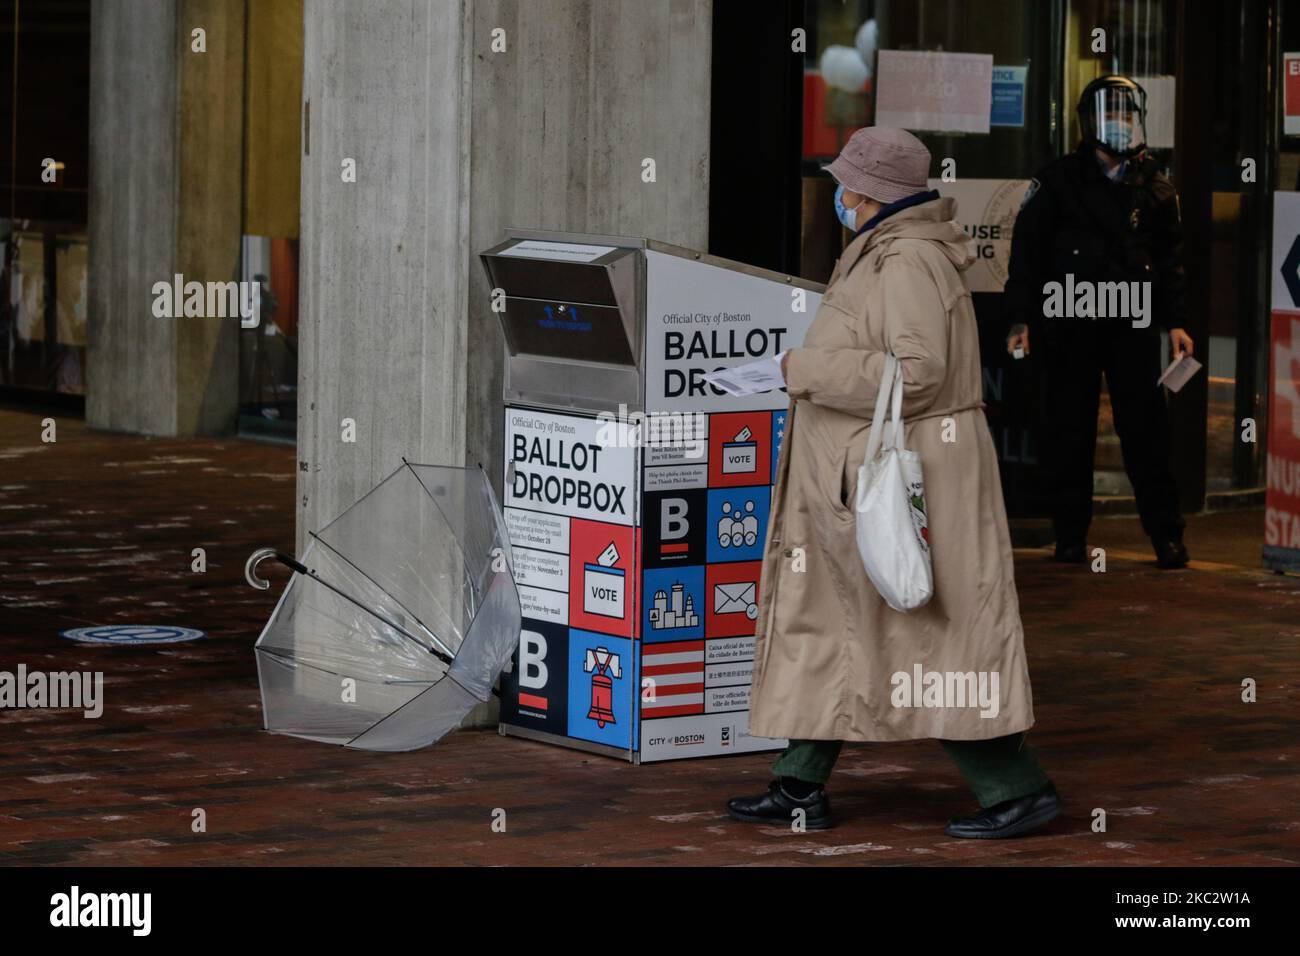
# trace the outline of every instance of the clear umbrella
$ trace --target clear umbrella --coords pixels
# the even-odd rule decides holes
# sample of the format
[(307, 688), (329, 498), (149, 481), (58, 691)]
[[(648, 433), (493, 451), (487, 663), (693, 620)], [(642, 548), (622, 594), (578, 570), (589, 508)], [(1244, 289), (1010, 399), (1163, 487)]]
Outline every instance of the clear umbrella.
[(268, 548), (252, 554), (245, 572), (256, 587), (268, 586), (255, 574), (258, 563), (273, 556), (295, 571), (255, 646), (266, 730), (368, 750), (398, 751), (426, 747), (456, 727), (476, 702), (487, 701), (520, 639), (520, 602), (513, 577), (509, 539), (497, 500), (482, 469), (404, 464), (312, 538), (300, 561)]

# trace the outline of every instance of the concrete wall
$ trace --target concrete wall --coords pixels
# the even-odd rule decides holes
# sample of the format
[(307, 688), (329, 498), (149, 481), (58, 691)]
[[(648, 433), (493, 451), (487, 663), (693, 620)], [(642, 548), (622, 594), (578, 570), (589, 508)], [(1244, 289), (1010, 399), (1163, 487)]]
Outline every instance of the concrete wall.
[[(388, 0), (359, 7), (344, 0), (319, 0), (305, 6), (304, 98), (309, 102), (309, 153), (304, 156), (299, 451), (299, 540), (366, 492), (406, 455), (413, 460), (482, 464), (500, 484), (502, 341), (475, 253), (498, 241), (507, 226), (644, 235), (701, 248), (707, 246), (710, 8), (708, 0)], [(357, 159), (358, 182), (341, 182), (341, 161)], [(641, 182), (642, 159), (656, 159), (657, 183)], [(492, 29), (506, 29), (506, 53), (491, 52)], [(342, 419), (357, 421), (356, 443), (341, 442)]]
[(303, 62), (303, 0), (258, 0), (247, 7), (247, 90), (245, 114), (244, 212), (245, 232), (250, 235), (278, 237), (298, 237), (300, 225), (301, 121)]
[[(200, 282), (237, 280), (240, 276), (243, 163), (244, 7), (228, 0), (181, 0), (179, 27), (180, 96), (177, 120), (179, 129), (177, 271)], [(235, 429), (238, 403), (238, 318), (181, 318), (178, 323), (175, 390), (178, 434), (222, 434)], [(198, 26), (206, 30), (206, 53), (191, 52), (190, 32)]]
[[(181, 272), (186, 281), (227, 281), (238, 278), (242, 155), (243, 5), (221, 0), (97, 0), (92, 6), (87, 421), (93, 427), (160, 435), (221, 433), (233, 429), (237, 405), (237, 319), (159, 318), (152, 314), (152, 285)], [(197, 26), (206, 30), (206, 53), (191, 52), (190, 31)]]
[[(298, 542), (354, 502), (406, 458), (422, 462), (465, 462), (466, 287), (470, 262), (468, 244), (468, 69), (462, 5), (454, 0), (383, 0), (361, 4), (343, 0), (319, 0), (304, 5), (304, 93), (308, 114), (301, 178), (302, 217), (298, 451)], [(356, 183), (342, 182), (343, 159), (356, 160)], [(356, 421), (356, 442), (342, 442), (342, 420)]]
[[(645, 235), (704, 249), (707, 238), (711, 2), (705, 0), (379, 0), (362, 5), (340, 0), (314, 0), (305, 4), (304, 100), (309, 104), (301, 183), (302, 215), (299, 405), (298, 542), (356, 500), (406, 457), (427, 463), (482, 463), (500, 489), (503, 344), (475, 253), (497, 242), (507, 226)], [(357, 159), (357, 183), (342, 183), (339, 169), (345, 156)], [(641, 182), (642, 159), (656, 159), (657, 183)], [(356, 443), (340, 441), (343, 418), (356, 420)], [(491, 52), (492, 30), (506, 29), (506, 52)], [(471, 721), (492, 719), (492, 703), (471, 714)]]
[(151, 284), (173, 273), (177, 225), (178, 153), (176, 118), (178, 95), (177, 4), (172, 0), (147, 0), (126, 4), (105, 0), (94, 0), (91, 19), (90, 162), (88, 302), (87, 421), (93, 427), (156, 434), (176, 434), (176, 323), (151, 316)]
[[(473, 6), (474, 37), (470, 244), (475, 253), (500, 241), (507, 227), (644, 236), (703, 250), (707, 248), (712, 0), (476, 0)], [(501, 408), (504, 340), (488, 304), (488, 283), (477, 261), (470, 272), (469, 459), (485, 463), (500, 493), (503, 431)], [(491, 52), (492, 30), (506, 30), (507, 52)], [(642, 182), (642, 160), (654, 158), (657, 182)]]

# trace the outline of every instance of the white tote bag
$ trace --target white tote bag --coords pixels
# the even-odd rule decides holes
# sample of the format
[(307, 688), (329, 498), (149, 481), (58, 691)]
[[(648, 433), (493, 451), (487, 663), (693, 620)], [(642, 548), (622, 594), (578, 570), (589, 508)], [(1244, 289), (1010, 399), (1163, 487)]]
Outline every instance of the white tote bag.
[[(933, 595), (933, 580), (920, 456), (904, 448), (904, 425), (901, 414), (904, 382), (901, 362), (891, 353), (886, 359), (863, 463), (859, 468), (854, 506), (857, 546), (868, 576), (890, 608), (900, 611), (914, 610), (926, 604)], [(892, 404), (892, 422), (885, 428), (884, 414), (887, 401)]]

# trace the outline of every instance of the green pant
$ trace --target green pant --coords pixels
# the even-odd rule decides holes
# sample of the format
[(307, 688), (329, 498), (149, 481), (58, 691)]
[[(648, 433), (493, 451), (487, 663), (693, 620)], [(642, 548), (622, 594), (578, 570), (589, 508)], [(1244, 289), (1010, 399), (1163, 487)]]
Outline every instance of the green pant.
[[(1001, 802), (1025, 796), (1038, 790), (1049, 781), (1039, 763), (1036, 753), (1026, 741), (1024, 732), (996, 738), (967, 741), (940, 740), (941, 744), (973, 791), (981, 807), (989, 807)], [(844, 742), (836, 740), (791, 740), (785, 751), (774, 764), (773, 773), (815, 784), (826, 784)]]

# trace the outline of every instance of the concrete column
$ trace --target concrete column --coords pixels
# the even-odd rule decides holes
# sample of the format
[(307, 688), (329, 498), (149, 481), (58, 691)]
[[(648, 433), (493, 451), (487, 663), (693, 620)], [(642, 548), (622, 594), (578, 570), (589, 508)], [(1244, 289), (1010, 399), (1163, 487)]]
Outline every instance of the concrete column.
[[(244, 5), (228, 0), (180, 0), (180, 51), (179, 166), (177, 269), (189, 280), (224, 282), (239, 279), (242, 225), (244, 46)], [(218, 434), (233, 431), (237, 420), (239, 371), (238, 318), (178, 319), (176, 370), (177, 431), (181, 434)], [(191, 30), (201, 27), (206, 31), (207, 53), (198, 54), (191, 51)]]
[[(647, 237), (707, 251), (708, 229), (712, 0), (474, 0), (471, 248), (476, 253), (500, 241), (507, 226)], [(473, 460), (485, 463), (500, 494), (504, 429), (501, 411), (505, 343), (490, 307), (488, 283), (477, 260), (470, 269), (470, 381), (468, 443)], [(492, 53), (492, 30), (505, 29), (506, 52)], [(643, 160), (654, 159), (656, 182), (642, 181)]]
[[(378, 0), (363, 5), (339, 0), (314, 0), (305, 5), (304, 79), (305, 129), (302, 169), (302, 308), (300, 312), (298, 542), (354, 502), (406, 457), (427, 463), (482, 464), (500, 491), (504, 346), (477, 258), (508, 226), (643, 235), (704, 249), (707, 243), (711, 2), (705, 0)], [(495, 702), (470, 714), (470, 723), (495, 720)], [(342, 162), (356, 159), (357, 182), (342, 182)], [(655, 159), (657, 182), (642, 182), (642, 161)], [(356, 442), (341, 441), (344, 418), (356, 421)], [(505, 29), (505, 52), (492, 52), (493, 30)]]
[[(301, 188), (298, 474), (298, 543), (362, 496), (406, 457), (419, 463), (465, 463), (466, 289), (470, 264), (468, 240), (469, 109), (464, 7), (458, 0), (381, 0), (360, 4), (346, 0), (315, 0), (304, 5), (304, 127)], [(356, 182), (344, 182), (343, 163), (355, 161)], [(342, 440), (345, 419), (355, 423), (355, 443)]]
[(175, 365), (177, 323), (152, 317), (150, 287), (174, 271), (176, 236), (178, 59), (176, 2), (157, 0), (126, 4), (95, 0), (91, 17), (90, 188), (88, 217), (87, 422), (94, 427), (162, 435), (176, 434)]
[[(209, 434), (230, 431), (235, 424), (238, 380), (237, 318), (157, 318), (152, 313), (152, 284), (182, 273), (186, 281), (230, 281), (238, 278), (242, 160), (243, 5), (219, 0), (141, 0), (129, 3), (96, 0), (92, 8), (87, 419), (92, 427), (159, 435)], [(191, 50), (191, 30), (205, 29), (206, 53)]]

